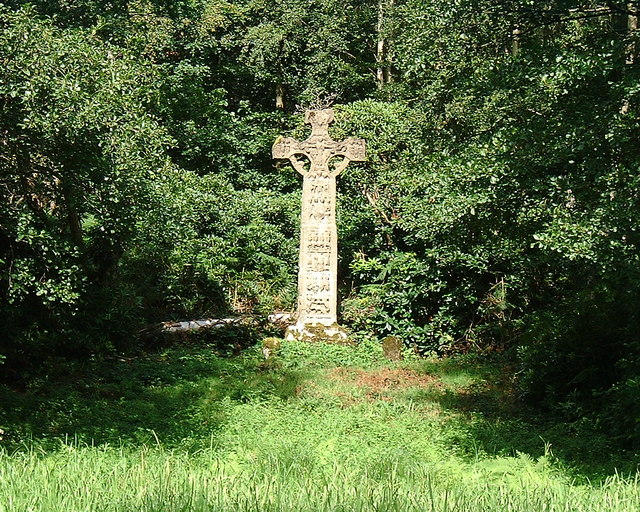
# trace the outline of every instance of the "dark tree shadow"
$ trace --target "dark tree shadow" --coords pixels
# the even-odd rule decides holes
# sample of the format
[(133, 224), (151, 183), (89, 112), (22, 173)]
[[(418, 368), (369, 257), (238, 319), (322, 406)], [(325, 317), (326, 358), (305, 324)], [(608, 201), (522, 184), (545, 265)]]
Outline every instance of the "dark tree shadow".
[(262, 397), (285, 399), (294, 395), (302, 377), (301, 372), (281, 370), (274, 371), (262, 361), (255, 350), (249, 350), (239, 356), (226, 356), (205, 345), (182, 345), (160, 352), (132, 357), (116, 357), (88, 363), (52, 377), (45, 376), (36, 381), (25, 391), (0, 389), (3, 398), (0, 404), (0, 428), (4, 431), (2, 445), (13, 450), (35, 442), (46, 447), (59, 445), (61, 439), (97, 445), (106, 444), (161, 444), (166, 446), (198, 449), (213, 442), (235, 404)]
[(528, 405), (520, 401), (513, 376), (515, 368), (499, 361), (487, 364), (479, 359), (457, 360), (453, 359), (437, 370), (442, 375), (468, 374), (476, 383), (459, 389), (434, 390), (425, 395), (425, 400), (436, 401), (444, 410), (464, 416), (466, 439), (459, 440), (468, 446), (468, 456), (475, 457), (477, 449), (492, 455), (512, 456), (522, 452), (534, 458), (550, 454), (556, 462), (575, 476), (577, 480), (601, 481), (615, 473), (635, 475), (640, 463), (639, 455), (620, 448), (613, 438), (586, 417), (569, 422), (557, 413)]

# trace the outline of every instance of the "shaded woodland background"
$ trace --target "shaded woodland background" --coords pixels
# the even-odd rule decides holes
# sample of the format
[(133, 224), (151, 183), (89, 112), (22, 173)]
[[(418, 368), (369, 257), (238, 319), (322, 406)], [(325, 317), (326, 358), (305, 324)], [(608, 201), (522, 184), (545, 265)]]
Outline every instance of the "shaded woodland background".
[(294, 169), (274, 165), (269, 149), (278, 134), (306, 136), (299, 109), (335, 103), (334, 137), (355, 136), (368, 140), (368, 162), (352, 166), (340, 177), (338, 202), (342, 323), (364, 336), (397, 335), (421, 352), (505, 352), (512, 357), (521, 397), (568, 421), (596, 423), (620, 446), (637, 447), (640, 442), (640, 233), (640, 89), (639, 2), (522, 0), (237, 1), (213, 0), (38, 0), (0, 3), (0, 329), (0, 374), (6, 383), (25, 386), (48, 368), (119, 352), (148, 350), (137, 337), (140, 327), (157, 321), (242, 313), (261, 315), (293, 307), (295, 299), (300, 179)]

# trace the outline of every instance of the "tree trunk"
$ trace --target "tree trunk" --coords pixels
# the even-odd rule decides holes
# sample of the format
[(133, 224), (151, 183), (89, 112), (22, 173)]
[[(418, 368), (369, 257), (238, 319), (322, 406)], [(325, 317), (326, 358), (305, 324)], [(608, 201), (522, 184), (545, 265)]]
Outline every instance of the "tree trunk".
[(75, 204), (75, 200), (71, 189), (66, 182), (66, 180), (62, 180), (62, 191), (65, 204), (65, 208), (67, 219), (67, 223), (70, 230), (71, 238), (74, 244), (80, 249), (84, 249), (84, 241), (81, 223)]
[(378, 89), (382, 89), (384, 86), (392, 81), (390, 51), (389, 44), (385, 36), (385, 22), (388, 10), (392, 8), (395, 0), (378, 0), (378, 13), (376, 29), (377, 36), (376, 53), (376, 81)]
[(275, 103), (276, 109), (280, 110), (284, 110), (284, 85), (280, 82), (276, 84), (275, 95)]
[(626, 64), (630, 65), (635, 63), (637, 60), (637, 53), (636, 34), (638, 27), (638, 17), (635, 13), (635, 9), (634, 2), (628, 2), (627, 7), (629, 12), (627, 16), (627, 33), (626, 56)]
[(376, 30), (377, 34), (376, 61), (377, 66), (376, 73), (376, 81), (378, 89), (382, 89), (384, 85), (384, 71), (383, 67), (385, 50), (385, 41), (383, 33), (384, 17), (384, 0), (378, 0), (378, 14)]
[(513, 57), (517, 57), (519, 55), (520, 51), (520, 41), (521, 31), (517, 25), (512, 31), (512, 42), (511, 53)]

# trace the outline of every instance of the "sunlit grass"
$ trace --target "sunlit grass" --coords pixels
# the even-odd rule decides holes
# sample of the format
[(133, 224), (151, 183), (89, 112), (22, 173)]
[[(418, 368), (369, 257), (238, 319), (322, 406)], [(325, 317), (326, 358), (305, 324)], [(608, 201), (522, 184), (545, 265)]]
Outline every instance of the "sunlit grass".
[(534, 428), (522, 419), (507, 417), (496, 368), (472, 359), (386, 363), (377, 344), (365, 343), (355, 348), (284, 343), (277, 357), (264, 362), (256, 348), (238, 357), (219, 357), (207, 347), (180, 347), (133, 361), (115, 362), (69, 380), (21, 395), (7, 394), (8, 401), (19, 409), (3, 408), (0, 425), (5, 432), (0, 451), (0, 512), (161, 511), (484, 511), (640, 511), (638, 477), (613, 474), (595, 484), (584, 477), (576, 481), (577, 470), (554, 456), (552, 448)]
[(106, 511), (176, 512), (181, 511), (397, 511), (515, 511), (636, 512), (640, 506), (639, 482), (615, 476), (599, 486), (572, 485), (544, 459), (533, 460), (523, 456), (510, 459), (485, 460), (471, 464), (462, 464), (451, 459), (424, 461), (409, 454), (380, 448), (362, 453), (319, 455), (320, 445), (280, 443), (278, 451), (225, 450), (207, 449), (195, 454), (165, 450), (159, 447), (134, 449), (65, 447), (49, 455), (30, 452), (12, 456), (0, 455), (0, 511), (45, 511), (49, 512)]

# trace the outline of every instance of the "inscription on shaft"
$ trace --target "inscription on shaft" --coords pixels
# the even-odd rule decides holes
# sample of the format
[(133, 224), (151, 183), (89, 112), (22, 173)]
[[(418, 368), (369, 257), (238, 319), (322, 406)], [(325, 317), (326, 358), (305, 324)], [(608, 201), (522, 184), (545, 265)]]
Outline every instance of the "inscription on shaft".
[(293, 330), (293, 337), (304, 337), (308, 326), (337, 327), (337, 236), (335, 216), (336, 178), (351, 161), (365, 161), (365, 140), (349, 138), (341, 142), (334, 141), (328, 134), (328, 128), (334, 119), (333, 109), (306, 111), (304, 122), (312, 126), (312, 134), (302, 143), (290, 137), (278, 137), (272, 149), (273, 158), (288, 160), (303, 177), (298, 286), (298, 321)]

